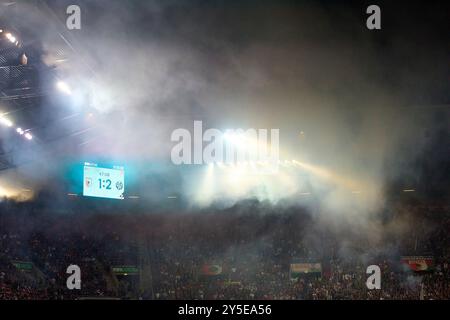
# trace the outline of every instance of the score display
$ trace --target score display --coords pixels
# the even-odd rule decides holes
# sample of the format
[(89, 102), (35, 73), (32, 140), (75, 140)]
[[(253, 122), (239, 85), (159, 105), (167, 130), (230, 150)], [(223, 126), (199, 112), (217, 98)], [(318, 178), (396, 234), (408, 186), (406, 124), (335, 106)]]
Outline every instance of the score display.
[(116, 199), (124, 199), (124, 192), (125, 188), (124, 181), (124, 168), (120, 166), (105, 167), (101, 167), (96, 164), (86, 162), (84, 165), (83, 182), (83, 196)]

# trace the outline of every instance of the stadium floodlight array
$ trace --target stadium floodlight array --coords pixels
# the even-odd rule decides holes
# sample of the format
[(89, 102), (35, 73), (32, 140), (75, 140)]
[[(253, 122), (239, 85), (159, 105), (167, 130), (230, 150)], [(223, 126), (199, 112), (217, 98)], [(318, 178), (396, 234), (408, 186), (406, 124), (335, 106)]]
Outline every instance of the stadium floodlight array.
[(22, 135), (28, 140), (32, 140), (33, 136), (28, 132), (24, 131), (22, 128), (18, 127), (16, 130), (16, 132), (20, 134), (21, 135)]
[[(19, 135), (23, 135), (27, 140), (32, 140), (33, 138), (32, 134), (26, 130), (24, 130), (20, 127), (18, 127), (17, 126), (16, 131)], [(4, 126), (11, 127), (14, 125), (12, 121), (3, 115), (0, 115), (0, 124), (3, 124)]]
[(19, 45), (19, 42), (16, 36), (15, 37), (12, 33), (8, 32), (4, 33), (4, 32), (1, 28), (0, 30), (0, 34), (4, 34), (5, 38), (17, 46)]

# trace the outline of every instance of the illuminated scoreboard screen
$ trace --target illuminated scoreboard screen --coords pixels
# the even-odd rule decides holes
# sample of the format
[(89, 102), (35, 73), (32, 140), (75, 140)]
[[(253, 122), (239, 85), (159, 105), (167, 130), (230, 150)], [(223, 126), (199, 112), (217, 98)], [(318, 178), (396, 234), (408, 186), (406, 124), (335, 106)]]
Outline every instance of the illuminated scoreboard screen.
[(124, 179), (124, 168), (120, 166), (102, 167), (92, 163), (84, 163), (83, 186), (83, 196), (116, 199), (124, 199), (124, 192), (125, 188)]

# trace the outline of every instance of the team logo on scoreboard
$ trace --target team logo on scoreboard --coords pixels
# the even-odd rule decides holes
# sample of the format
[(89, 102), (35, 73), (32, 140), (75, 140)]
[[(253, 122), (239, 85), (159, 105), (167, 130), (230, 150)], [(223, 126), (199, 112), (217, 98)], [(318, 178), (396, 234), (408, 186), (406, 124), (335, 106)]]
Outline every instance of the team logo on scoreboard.
[(92, 183), (92, 179), (88, 177), (85, 179), (85, 184), (87, 188), (91, 187)]
[(123, 188), (123, 183), (121, 181), (117, 181), (119, 182), (116, 182), (116, 186), (117, 190), (122, 190)]

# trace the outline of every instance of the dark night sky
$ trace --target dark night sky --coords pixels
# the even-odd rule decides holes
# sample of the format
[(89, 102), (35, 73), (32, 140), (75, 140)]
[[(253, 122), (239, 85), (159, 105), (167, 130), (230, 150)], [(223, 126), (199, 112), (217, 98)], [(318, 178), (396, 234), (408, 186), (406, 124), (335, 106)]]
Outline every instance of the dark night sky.
[[(142, 43), (157, 41), (191, 49), (202, 55), (205, 63), (218, 64), (223, 63), (225, 49), (238, 53), (254, 45), (288, 50), (292, 52), (298, 51), (299, 58), (310, 47), (336, 53), (336, 59), (351, 60), (373, 83), (382, 85), (387, 92), (401, 96), (410, 104), (441, 104), (450, 102), (450, 74), (449, 69), (450, 45), (448, 40), (450, 33), (450, 10), (448, 1), (255, 1), (248, 0), (240, 1), (108, 1), (79, 1), (83, 10), (86, 28), (80, 32), (80, 36), (92, 36), (92, 28), (111, 36), (105, 28), (105, 20), (109, 20), (114, 31), (116, 22), (120, 27), (120, 32), (133, 38), (137, 36)], [(371, 3), (380, 5), (382, 12), (382, 30), (370, 31), (365, 28), (366, 15), (365, 10)], [(357, 80), (350, 77), (340, 70), (336, 73), (326, 75), (330, 81), (341, 79), (358, 88)], [(311, 72), (317, 72), (317, 67), (326, 74), (328, 65), (323, 61), (323, 68), (316, 66)], [(64, 10), (63, 1), (58, 1), (58, 6)]]

